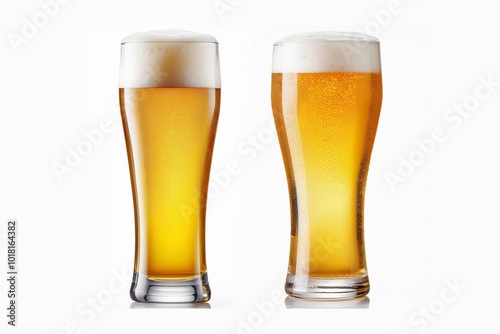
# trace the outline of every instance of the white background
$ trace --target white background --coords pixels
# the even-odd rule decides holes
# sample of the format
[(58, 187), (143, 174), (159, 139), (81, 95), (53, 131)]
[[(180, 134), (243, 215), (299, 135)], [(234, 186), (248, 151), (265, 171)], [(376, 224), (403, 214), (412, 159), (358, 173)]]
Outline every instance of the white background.
[[(0, 115), (0, 267), (6, 272), (6, 221), (12, 217), (19, 220), (18, 328), (6, 325), (7, 281), (0, 279), (1, 333), (98, 333), (170, 331), (176, 333), (262, 333), (318, 331), (413, 333), (485, 332), (498, 327), (494, 318), (498, 316), (497, 259), (499, 252), (498, 169), (500, 86), (481, 87), (481, 78), (500, 83), (500, 55), (498, 10), (492, 1), (316, 1), (211, 0), (197, 1), (69, 1), (52, 8), (52, 17), (44, 16), (40, 3), (32, 0), (0, 4), (0, 73), (2, 109)], [(350, 304), (299, 304), (270, 298), (275, 293), (282, 293), (288, 258), (289, 210), (287, 186), (281, 156), (271, 119), (270, 92), (272, 42), (291, 33), (316, 30), (353, 30), (375, 34), (381, 40), (384, 93), (382, 112), (368, 179), (365, 216), (367, 258), (372, 290), (359, 309)], [(207, 217), (207, 259), (213, 299), (202, 309), (146, 308), (128, 298), (133, 262), (133, 210), (124, 140), (116, 102), (120, 39), (133, 32), (174, 27), (209, 33), (219, 39), (222, 70), (222, 102), (212, 168), (212, 184), (230, 161), (237, 161), (240, 170), (209, 199)], [(113, 127), (82, 161), (59, 180), (53, 168), (54, 162), (64, 163), (69, 150), (86, 140), (83, 132), (98, 128), (101, 121), (108, 120)], [(412, 158), (420, 164), (391, 188), (386, 178), (389, 173), (397, 173), (402, 160)], [(446, 138), (424, 157), (415, 142), (426, 140), (439, 128)], [(255, 155), (243, 154), (237, 148), (250, 148), (250, 137), (267, 136), (272, 130), (273, 138), (260, 143)], [(21, 37), (27, 20), (41, 25), (16, 47), (11, 41), (15, 33)], [(464, 119), (448, 111), (465, 102), (472, 111)], [(219, 14), (213, 4), (232, 6)], [(490, 94), (480, 100), (474, 97), (476, 90)], [(258, 310), (263, 302), (268, 309)]]

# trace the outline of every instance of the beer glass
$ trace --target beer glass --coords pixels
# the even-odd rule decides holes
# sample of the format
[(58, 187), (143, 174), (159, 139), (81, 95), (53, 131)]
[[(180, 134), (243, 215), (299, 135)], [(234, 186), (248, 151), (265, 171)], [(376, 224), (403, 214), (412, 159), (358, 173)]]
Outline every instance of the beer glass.
[(285, 286), (286, 292), (293, 297), (311, 299), (346, 299), (366, 295), (370, 289), (365, 256), (363, 227), (365, 187), (369, 163), (378, 123), (382, 98), (382, 86), (379, 44), (377, 39), (367, 35), (354, 33), (318, 32), (293, 35), (274, 43), (272, 83), (272, 108), (288, 182), (291, 211), (291, 231), (289, 265)]
[(141, 302), (187, 303), (209, 301), (210, 294), (205, 257), (205, 218), (208, 183), (213, 147), (218, 119), (220, 102), (220, 74), (218, 54), (218, 44), (214, 36), (179, 30), (140, 32), (124, 38), (121, 45), (121, 54), (119, 88), (120, 105), (129, 165), (135, 216), (135, 265), (130, 295), (133, 300)]

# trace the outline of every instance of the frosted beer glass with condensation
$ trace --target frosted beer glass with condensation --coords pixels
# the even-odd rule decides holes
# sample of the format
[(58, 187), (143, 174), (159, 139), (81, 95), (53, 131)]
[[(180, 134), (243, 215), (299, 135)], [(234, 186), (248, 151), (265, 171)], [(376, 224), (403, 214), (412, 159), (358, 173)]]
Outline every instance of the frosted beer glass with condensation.
[(291, 231), (289, 265), (285, 286), (286, 292), (293, 297), (315, 299), (344, 299), (367, 295), (369, 286), (364, 243), (364, 201), (366, 180), (381, 107), (382, 95), (382, 86), (379, 44), (378, 40), (368, 35), (352, 33), (320, 32), (299, 34), (287, 37), (274, 44), (272, 83), (272, 108), (287, 177), (291, 210)]
[(217, 41), (212, 36), (180, 30), (167, 30), (140, 33), (129, 36), (122, 41), (119, 98), (129, 164), (135, 215), (135, 260), (133, 281), (130, 293), (133, 300), (143, 302), (201, 302), (209, 300), (210, 294), (205, 256), (205, 215), (209, 174), (220, 105), (220, 77)]

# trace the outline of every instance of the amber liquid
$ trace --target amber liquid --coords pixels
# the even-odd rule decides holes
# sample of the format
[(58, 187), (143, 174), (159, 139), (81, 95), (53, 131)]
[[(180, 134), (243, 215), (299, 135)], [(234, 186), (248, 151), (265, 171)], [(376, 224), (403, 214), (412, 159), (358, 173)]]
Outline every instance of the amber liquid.
[(367, 274), (364, 244), (363, 221), (364, 197), (367, 173), (381, 108), (382, 94), (381, 73), (272, 73), (272, 107), (287, 176), (291, 207), (291, 242), (289, 264), (289, 275), (323, 278), (358, 277)]
[(121, 88), (119, 94), (128, 156), (134, 202), (136, 233), (135, 262), (135, 271), (152, 279), (188, 279), (197, 277), (206, 272), (205, 247), (205, 211), (210, 168), (220, 104), (220, 89), (203, 88)]

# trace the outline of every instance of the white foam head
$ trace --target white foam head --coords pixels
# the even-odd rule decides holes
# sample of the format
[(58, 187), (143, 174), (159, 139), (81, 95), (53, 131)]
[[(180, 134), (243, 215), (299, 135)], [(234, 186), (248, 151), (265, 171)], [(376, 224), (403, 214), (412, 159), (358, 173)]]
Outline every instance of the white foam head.
[(285, 37), (274, 44), (273, 63), (273, 73), (279, 73), (354, 72), (381, 72), (379, 41), (374, 37), (364, 34), (359, 33), (337, 32), (313, 32), (309, 33), (301, 33)]
[(124, 38), (121, 45), (121, 54), (119, 88), (170, 87), (185, 87), (220, 88), (220, 71), (217, 40), (210, 35), (182, 30), (172, 29), (174, 30), (158, 30), (133, 34)]

